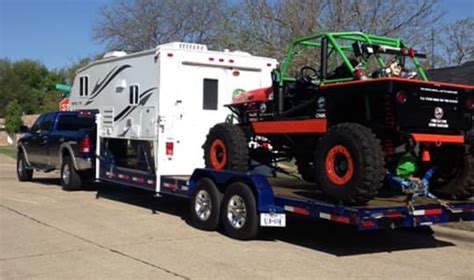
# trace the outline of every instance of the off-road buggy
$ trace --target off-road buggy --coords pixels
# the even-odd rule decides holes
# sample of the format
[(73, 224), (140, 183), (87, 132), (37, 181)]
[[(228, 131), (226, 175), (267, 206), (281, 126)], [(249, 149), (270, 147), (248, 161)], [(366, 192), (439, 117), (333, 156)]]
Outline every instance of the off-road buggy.
[(445, 198), (464, 199), (474, 194), (474, 176), (472, 150), (467, 143), (472, 125), (473, 97), (474, 87), (470, 86), (429, 81), (417, 59), (427, 57), (409, 47), (399, 39), (369, 35), (357, 32), (324, 33), (293, 41), (280, 68), (273, 71), (273, 86), (242, 93), (234, 97), (232, 104), (228, 105), (237, 121), (217, 124), (211, 129), (203, 146), (205, 162), (207, 168), (246, 171), (255, 163), (273, 165), (280, 161), (293, 161), (303, 179), (311, 182), (331, 199), (345, 203), (356, 204), (364, 203), (374, 197), (384, 184), (387, 175), (415, 181), (430, 170), (434, 173), (429, 182), (430, 192)]

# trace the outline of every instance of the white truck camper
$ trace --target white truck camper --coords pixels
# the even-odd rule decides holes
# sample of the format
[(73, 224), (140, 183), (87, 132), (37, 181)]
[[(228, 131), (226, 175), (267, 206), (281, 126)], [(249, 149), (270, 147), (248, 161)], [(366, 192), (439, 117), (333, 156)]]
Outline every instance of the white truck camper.
[(204, 167), (202, 146), (209, 130), (214, 124), (226, 121), (231, 112), (223, 105), (230, 103), (234, 95), (240, 92), (270, 86), (271, 84), (271, 71), (278, 65), (275, 59), (253, 56), (248, 53), (239, 51), (211, 51), (204, 45), (176, 42), (158, 45), (155, 49), (129, 54), (122, 52), (112, 52), (105, 55), (103, 59), (94, 62), (79, 70), (74, 81), (70, 97), (70, 110), (93, 111), (97, 112), (97, 148), (96, 179), (125, 184), (160, 192), (162, 187), (185, 192), (187, 187), (176, 184), (177, 180), (171, 180), (167, 183), (164, 179), (190, 175), (195, 168)]

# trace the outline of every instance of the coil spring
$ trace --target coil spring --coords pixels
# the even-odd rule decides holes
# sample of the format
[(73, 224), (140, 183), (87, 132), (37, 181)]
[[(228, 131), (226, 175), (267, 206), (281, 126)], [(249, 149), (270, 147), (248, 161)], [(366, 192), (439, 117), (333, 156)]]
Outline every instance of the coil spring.
[[(392, 101), (391, 95), (385, 93), (384, 98), (384, 130), (387, 132), (389, 131), (392, 132), (395, 124), (395, 115), (393, 110)], [(390, 133), (384, 133), (383, 144), (383, 148), (386, 155), (387, 156), (391, 156), (394, 152), (394, 145)]]

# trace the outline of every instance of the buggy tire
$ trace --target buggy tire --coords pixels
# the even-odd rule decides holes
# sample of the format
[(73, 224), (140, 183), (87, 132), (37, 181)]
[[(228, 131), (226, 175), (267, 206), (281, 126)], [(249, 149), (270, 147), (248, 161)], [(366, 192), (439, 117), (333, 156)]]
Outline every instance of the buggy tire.
[(17, 156), (17, 177), (19, 181), (24, 182), (28, 181), (32, 181), (33, 175), (33, 169), (29, 168), (27, 163), (26, 160), (25, 156), (23, 152), (19, 152)]
[(66, 155), (63, 159), (61, 167), (61, 179), (60, 177), (61, 185), (63, 190), (68, 191), (78, 190), (82, 189), (82, 179), (81, 177), (74, 167), (74, 165), (71, 157)]
[(298, 171), (298, 172), (301, 176), (303, 180), (310, 182), (315, 182), (315, 172), (314, 165), (313, 161), (309, 161), (305, 159), (297, 158), (296, 157), (295, 161)]
[(202, 178), (197, 183), (190, 200), (191, 220), (193, 226), (202, 230), (213, 231), (217, 229), (219, 225), (222, 194), (211, 179), (207, 178)]
[(239, 126), (227, 123), (220, 123), (211, 128), (207, 137), (206, 141), (202, 147), (204, 150), (205, 167), (217, 170), (225, 170), (223, 169), (238, 171), (248, 171), (249, 153), (247, 144), (247, 140), (243, 132)]
[[(449, 146), (448, 145), (440, 147), (439, 162), (439, 168), (435, 171), (434, 175), (430, 181), (430, 191), (441, 198), (456, 200), (464, 200), (474, 196), (474, 168), (473, 147), (467, 148), (463, 146)], [(446, 174), (446, 172), (451, 174), (444, 176), (439, 174)]]
[(222, 204), (221, 217), (222, 215), (222, 223), (226, 234), (230, 237), (241, 240), (248, 240), (253, 239), (258, 235), (259, 225), (255, 195), (247, 184), (239, 182), (237, 182), (230, 185), (225, 192)]
[(384, 155), (379, 141), (369, 128), (355, 123), (341, 123), (330, 128), (328, 132), (321, 137), (314, 154), (315, 160), (315, 176), (316, 182), (322, 191), (334, 201), (349, 204), (363, 204), (375, 197), (382, 185), (386, 172), (384, 165)]

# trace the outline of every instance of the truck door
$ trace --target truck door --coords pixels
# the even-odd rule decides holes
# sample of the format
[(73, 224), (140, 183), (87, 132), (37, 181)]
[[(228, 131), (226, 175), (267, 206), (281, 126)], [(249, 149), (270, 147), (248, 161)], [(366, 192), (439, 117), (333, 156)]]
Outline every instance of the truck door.
[(36, 163), (38, 159), (37, 153), (39, 152), (39, 137), (40, 127), (42, 122), (45, 115), (42, 115), (38, 117), (38, 118), (24, 137), (24, 139), (23, 143), (26, 150), (27, 157), (30, 164), (36, 165)]
[[(38, 137), (38, 141), (36, 142), (38, 146), (38, 150), (36, 154), (37, 156), (37, 165), (46, 168), (50, 165), (49, 150), (51, 131), (55, 117), (56, 113), (52, 112), (53, 113), (47, 113), (44, 117), (41, 123)], [(54, 155), (57, 156), (59, 155)]]

